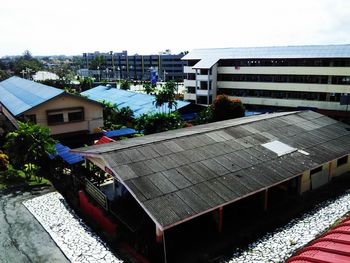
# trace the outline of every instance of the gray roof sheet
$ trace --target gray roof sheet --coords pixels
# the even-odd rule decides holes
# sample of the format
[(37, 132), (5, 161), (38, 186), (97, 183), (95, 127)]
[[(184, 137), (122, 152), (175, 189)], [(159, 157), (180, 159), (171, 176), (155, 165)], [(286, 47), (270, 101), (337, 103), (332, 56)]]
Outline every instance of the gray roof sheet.
[(346, 45), (314, 45), (292, 46), (283, 46), (261, 47), (252, 47), (205, 49), (196, 49), (191, 51), (181, 59), (185, 60), (201, 60), (192, 68), (200, 68), (207, 69), (212, 67), (219, 59), (272, 59), (295, 58), (350, 58), (350, 45), (344, 44)]
[[(166, 229), (206, 212), (277, 184), (298, 175), (306, 170), (312, 169), (326, 162), (350, 153), (350, 126), (346, 125), (314, 112), (310, 111), (300, 112), (276, 113), (249, 117), (203, 125), (96, 146), (72, 150), (84, 154), (102, 157), (118, 178), (130, 191), (145, 210), (160, 228)], [(297, 151), (280, 156), (260, 145), (276, 139), (295, 148), (305, 150), (309, 155), (303, 154)]]

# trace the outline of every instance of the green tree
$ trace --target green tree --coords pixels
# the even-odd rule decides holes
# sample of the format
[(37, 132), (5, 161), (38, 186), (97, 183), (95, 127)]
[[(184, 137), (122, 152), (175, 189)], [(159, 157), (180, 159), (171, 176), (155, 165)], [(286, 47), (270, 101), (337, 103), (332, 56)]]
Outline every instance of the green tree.
[(184, 125), (184, 123), (177, 112), (173, 113), (157, 113), (149, 115), (147, 114), (143, 114), (135, 121), (136, 123), (135, 127), (140, 133), (142, 130), (145, 135), (150, 134), (171, 130), (182, 128)]
[(168, 81), (158, 92), (155, 97), (155, 103), (156, 107), (163, 107), (167, 104), (168, 109), (168, 113), (170, 113), (172, 109), (177, 107), (176, 97), (176, 93), (175, 92), (177, 88), (175, 82), (173, 81)]
[(134, 114), (132, 110), (128, 107), (123, 107), (119, 109), (117, 105), (106, 101), (102, 101), (103, 107), (104, 127), (107, 129), (112, 129), (121, 127), (133, 122), (134, 116)]
[(0, 81), (4, 80), (10, 77), (10, 76), (5, 70), (1, 70), (0, 68)]
[(17, 130), (7, 134), (6, 139), (5, 148), (7, 152), (11, 162), (16, 168), (23, 169), (26, 164), (32, 164), (36, 166), (42, 172), (48, 167), (47, 163), (49, 154), (53, 154), (56, 152), (55, 147), (56, 142), (50, 135), (50, 131), (48, 128), (39, 126), (39, 125), (29, 123), (19, 122), (19, 126)]
[(5, 154), (0, 150), (0, 172), (6, 171), (8, 169), (9, 163), (9, 159), (7, 155)]
[(239, 99), (231, 99), (226, 95), (218, 95), (211, 106), (212, 110), (212, 120), (214, 121), (218, 121), (230, 119), (234, 118), (243, 117), (245, 114), (245, 108), (242, 103)]
[(200, 111), (192, 122), (194, 125), (205, 124), (211, 122), (212, 122), (213, 118), (213, 111), (211, 106), (209, 106), (204, 109)]
[(143, 83), (143, 88), (146, 93), (147, 94), (151, 94), (155, 92), (155, 88), (153, 87), (152, 87), (151, 83), (145, 83), (144, 85)]
[(28, 50), (26, 50), (22, 56), (15, 60), (11, 62), (11, 68), (15, 73), (15, 75), (22, 76), (24, 71), (26, 72), (26, 75), (30, 74), (30, 75), (42, 69), (43, 69), (43, 65), (39, 60), (34, 58)]
[(101, 56), (96, 56), (95, 58), (91, 60), (89, 67), (90, 70), (99, 70), (97, 69), (101, 70), (105, 68), (105, 57), (100, 55)]
[(79, 80), (80, 84), (81, 91), (85, 91), (92, 88), (93, 86), (93, 79), (89, 77), (84, 77)]
[(127, 80), (121, 80), (120, 83), (120, 89), (125, 90), (130, 90), (130, 82)]

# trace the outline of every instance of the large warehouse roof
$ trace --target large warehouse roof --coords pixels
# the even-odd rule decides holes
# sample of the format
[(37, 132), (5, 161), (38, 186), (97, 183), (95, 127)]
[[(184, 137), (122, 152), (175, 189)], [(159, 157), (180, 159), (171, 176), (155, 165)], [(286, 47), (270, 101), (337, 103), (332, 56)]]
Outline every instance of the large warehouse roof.
[(64, 93), (64, 90), (59, 89), (32, 81), (20, 78), (15, 76), (0, 82), (0, 102), (10, 111), (13, 116), (17, 116), (51, 99)]
[[(297, 176), (307, 170), (317, 167), (326, 162), (340, 157), (350, 152), (350, 126), (344, 124), (314, 112), (277, 113), (248, 117), (203, 125), (130, 139), (98, 146), (94, 146), (72, 150), (85, 155), (103, 159), (107, 167), (111, 169), (119, 181), (127, 187), (130, 192), (161, 230), (166, 229), (200, 215)], [(269, 142), (277, 142), (270, 145), (262, 145)]]
[[(130, 107), (133, 111), (136, 118), (143, 114), (151, 113), (162, 112), (162, 107), (157, 108), (155, 104), (155, 96), (151, 95), (134, 92), (103, 86), (99, 86), (88, 90), (81, 93), (81, 95), (86, 96), (90, 99), (100, 102), (105, 101), (115, 104), (120, 108), (125, 107)], [(189, 102), (181, 101), (177, 101), (177, 110), (185, 106), (190, 104)], [(163, 106), (167, 109), (167, 103)]]
[(192, 68), (211, 68), (219, 59), (277, 59), (300, 58), (350, 58), (350, 45), (308, 45), (304, 46), (285, 46), (263, 47), (253, 47), (231, 48), (205, 49), (196, 49), (190, 52), (181, 59), (185, 60), (201, 60)]

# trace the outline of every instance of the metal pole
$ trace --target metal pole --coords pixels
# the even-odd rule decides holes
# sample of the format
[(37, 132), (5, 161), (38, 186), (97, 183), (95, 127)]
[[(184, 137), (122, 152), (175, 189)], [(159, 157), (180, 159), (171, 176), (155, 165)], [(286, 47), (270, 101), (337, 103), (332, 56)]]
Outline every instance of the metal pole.
[(164, 257), (164, 263), (167, 263), (167, 255), (166, 251), (165, 236), (165, 230), (163, 230), (163, 243)]

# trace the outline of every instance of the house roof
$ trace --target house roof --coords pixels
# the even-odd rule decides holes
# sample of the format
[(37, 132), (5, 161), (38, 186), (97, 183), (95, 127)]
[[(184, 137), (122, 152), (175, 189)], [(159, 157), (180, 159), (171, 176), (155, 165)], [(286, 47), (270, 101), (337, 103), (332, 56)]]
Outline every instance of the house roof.
[(181, 59), (185, 60), (201, 60), (192, 68), (210, 69), (219, 59), (277, 59), (300, 58), (350, 58), (350, 45), (304, 45), (302, 46), (283, 46), (261, 47), (251, 47), (231, 48), (197, 49), (190, 52)]
[[(162, 107), (158, 108), (155, 105), (155, 96), (146, 94), (139, 93), (103, 86), (99, 86), (88, 90), (81, 93), (81, 95), (88, 96), (88, 98), (96, 101), (100, 102), (104, 100), (113, 104), (117, 104), (118, 107), (129, 107), (133, 110), (135, 118), (143, 114), (150, 113), (162, 112)], [(189, 104), (189, 102), (181, 101), (177, 101), (177, 110)], [(167, 104), (163, 106), (167, 108)]]
[(13, 76), (1, 82), (0, 83), (0, 102), (10, 111), (13, 116), (17, 116), (63, 93), (63, 90), (52, 87), (28, 80)]
[(297, 255), (287, 260), (286, 263), (301, 263), (324, 262), (328, 262), (339, 263), (350, 262), (350, 219), (349, 217), (336, 227), (319, 238), (310, 243), (311, 244), (299, 251)]
[[(341, 123), (317, 113), (309, 111), (304, 112), (275, 113), (248, 117), (202, 125), (110, 143), (103, 145), (76, 149), (72, 151), (87, 156), (102, 158), (114, 175), (130, 192), (156, 224), (160, 228), (164, 230), (200, 215), (258, 192), (297, 176), (304, 171), (315, 168), (324, 163), (350, 153), (350, 126)], [(279, 155), (261, 145), (273, 141), (278, 141), (298, 150)]]
[(98, 104), (102, 106), (99, 102), (82, 97), (74, 94), (68, 93), (61, 89), (56, 88), (46, 85), (14, 76), (0, 82), (0, 103), (5, 106), (8, 111), (14, 116), (18, 116), (52, 99), (62, 95), (72, 96), (78, 99), (90, 101), (92, 103)]

